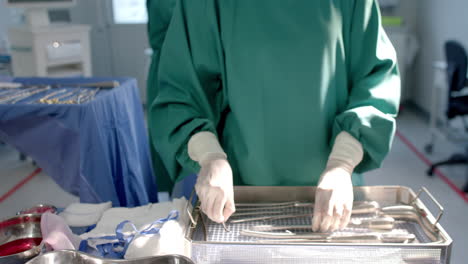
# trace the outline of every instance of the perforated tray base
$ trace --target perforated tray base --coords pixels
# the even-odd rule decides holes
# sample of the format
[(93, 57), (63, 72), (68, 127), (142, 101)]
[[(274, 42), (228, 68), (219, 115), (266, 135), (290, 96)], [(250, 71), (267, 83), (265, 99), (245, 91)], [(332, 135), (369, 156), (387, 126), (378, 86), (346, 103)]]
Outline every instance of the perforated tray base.
[[(213, 242), (245, 242), (254, 243), (260, 240), (276, 240), (274, 239), (261, 239), (253, 237), (240, 235), (240, 231), (250, 229), (255, 226), (262, 225), (284, 226), (299, 225), (304, 225), (311, 226), (311, 217), (301, 217), (285, 219), (271, 220), (259, 220), (250, 222), (238, 223), (231, 223), (229, 220), (226, 225), (230, 232), (226, 232), (222, 225), (211, 221), (205, 216), (203, 219), (207, 233), (206, 241)], [(431, 242), (420, 226), (416, 223), (405, 221), (397, 221), (392, 232), (407, 232), (415, 235), (417, 239), (411, 243), (426, 243)], [(276, 209), (262, 210), (260, 208), (257, 215), (237, 217), (234, 215), (231, 219), (245, 218), (263, 216), (280, 216), (271, 212), (279, 212), (284, 215), (289, 214), (295, 214), (299, 215), (308, 214), (312, 215), (312, 208), (308, 207), (298, 207), (300, 208)], [(372, 230), (361, 228), (347, 228), (341, 231), (333, 233), (335, 235), (345, 234), (350, 232), (357, 233), (363, 233), (372, 232)], [(199, 225), (200, 232), (197, 232), (196, 240), (204, 240), (205, 233), (202, 226)], [(376, 217), (372, 214), (362, 215), (353, 216), (353, 219), (363, 219)], [(294, 230), (295, 233), (299, 234), (310, 233), (311, 230), (304, 229), (306, 230)], [(275, 232), (284, 232), (282, 231), (272, 231)], [(248, 207), (252, 209), (257, 207)]]
[[(389, 263), (436, 264), (449, 264), (452, 240), (439, 224), (439, 241), (433, 241), (425, 233), (419, 223), (402, 221), (396, 223), (394, 231), (404, 231), (416, 235), (416, 240), (408, 244), (370, 243), (331, 243), (291, 244), (279, 242), (266, 242), (270, 239), (257, 238), (240, 235), (241, 231), (259, 225), (272, 225), (276, 226), (295, 225), (311, 225), (311, 216), (285, 219), (236, 223), (226, 222), (227, 228), (232, 232), (226, 232), (221, 224), (214, 223), (195, 209), (192, 215), (196, 219), (187, 236), (191, 246), (191, 257), (196, 263), (201, 264), (221, 263), (225, 264), (276, 263), (312, 263), (323, 264), (327, 263), (385, 264)], [(313, 201), (315, 187), (270, 187), (236, 186), (235, 191), (236, 203), (262, 204), (295, 201)], [(409, 188), (400, 186), (371, 186), (367, 187), (354, 187), (354, 193), (355, 201), (376, 201), (383, 207), (402, 204), (410, 204), (416, 197), (415, 193)], [(312, 214), (312, 208), (290, 208), (281, 214)], [(429, 217), (434, 218), (422, 202), (418, 200), (417, 204), (419, 208), (423, 208)], [(341, 232), (367, 232), (370, 230), (351, 228)], [(258, 210), (258, 214), (250, 217), (266, 216), (265, 210)], [(292, 230), (296, 233), (310, 233), (309, 229), (304, 230)], [(373, 215), (359, 215), (352, 217), (369, 218)]]

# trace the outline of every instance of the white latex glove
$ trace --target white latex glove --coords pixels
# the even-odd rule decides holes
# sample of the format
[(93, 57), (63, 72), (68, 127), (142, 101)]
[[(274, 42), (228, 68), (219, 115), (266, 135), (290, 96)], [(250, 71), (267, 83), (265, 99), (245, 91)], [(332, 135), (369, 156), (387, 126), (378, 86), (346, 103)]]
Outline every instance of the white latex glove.
[(201, 132), (194, 135), (190, 140), (188, 144), (188, 152), (191, 159), (198, 162), (201, 167), (195, 187), (196, 192), (200, 200), (202, 211), (213, 221), (220, 223), (225, 222), (235, 211), (233, 188), (233, 181), (232, 170), (227, 160), (227, 156), (222, 149), (215, 135), (209, 132)]
[(312, 227), (315, 232), (329, 232), (344, 228), (348, 225), (351, 216), (353, 201), (353, 187), (351, 179), (354, 168), (362, 161), (363, 155), (362, 145), (356, 139), (346, 132), (341, 132), (336, 139), (325, 170), (321, 176), (316, 192)]
[(227, 159), (216, 159), (201, 163), (201, 169), (195, 187), (196, 192), (201, 202), (201, 210), (213, 221), (220, 223), (225, 222), (235, 211), (233, 188), (232, 171)]

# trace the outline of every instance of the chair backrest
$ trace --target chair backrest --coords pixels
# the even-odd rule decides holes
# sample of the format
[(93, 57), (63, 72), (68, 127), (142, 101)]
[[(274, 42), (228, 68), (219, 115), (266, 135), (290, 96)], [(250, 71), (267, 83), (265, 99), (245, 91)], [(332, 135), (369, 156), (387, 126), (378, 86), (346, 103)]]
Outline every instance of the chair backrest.
[(467, 76), (467, 72), (468, 62), (467, 54), (463, 46), (459, 43), (455, 41), (449, 41), (445, 43), (445, 53), (448, 67), (447, 72), (450, 91), (458, 91), (462, 90), (465, 86)]

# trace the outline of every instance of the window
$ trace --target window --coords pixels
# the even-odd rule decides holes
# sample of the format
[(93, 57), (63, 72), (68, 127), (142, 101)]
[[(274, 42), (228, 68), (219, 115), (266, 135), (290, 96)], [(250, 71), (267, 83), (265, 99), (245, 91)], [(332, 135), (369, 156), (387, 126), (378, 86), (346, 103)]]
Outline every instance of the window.
[(113, 10), (114, 23), (119, 24), (143, 24), (147, 23), (148, 19), (146, 8), (146, 0), (113, 0), (112, 4)]

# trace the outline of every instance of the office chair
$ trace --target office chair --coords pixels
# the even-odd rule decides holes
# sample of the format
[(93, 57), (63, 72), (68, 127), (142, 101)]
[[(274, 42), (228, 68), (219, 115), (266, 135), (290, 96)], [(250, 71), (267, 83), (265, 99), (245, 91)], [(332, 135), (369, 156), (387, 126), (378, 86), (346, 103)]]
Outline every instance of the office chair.
[[(449, 41), (445, 43), (445, 54), (447, 62), (447, 78), (449, 90), (448, 91), (448, 102), (446, 114), (447, 120), (450, 120), (456, 117), (460, 116), (463, 121), (465, 130), (468, 134), (468, 124), (464, 117), (468, 114), (468, 95), (461, 95), (460, 91), (468, 87), (467, 71), (468, 63), (468, 57), (466, 52), (462, 45), (455, 41)], [(455, 154), (447, 160), (433, 163), (428, 172), (428, 176), (432, 176), (435, 169), (440, 166), (447, 165), (468, 164), (468, 146), (465, 154)], [(468, 181), (464, 186), (463, 191), (468, 193)]]

